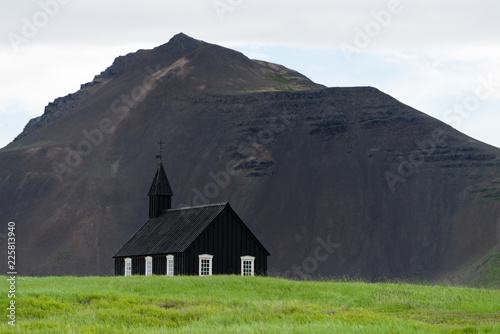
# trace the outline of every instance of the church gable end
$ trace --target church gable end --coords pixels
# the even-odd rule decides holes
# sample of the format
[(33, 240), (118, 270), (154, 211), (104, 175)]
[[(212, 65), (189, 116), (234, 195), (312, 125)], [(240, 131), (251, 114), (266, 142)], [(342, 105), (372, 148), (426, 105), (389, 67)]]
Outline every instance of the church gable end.
[(193, 242), (185, 251), (186, 270), (186, 274), (195, 275), (199, 274), (199, 269), (196, 260), (199, 254), (209, 254), (213, 255), (213, 262), (212, 266), (213, 274), (241, 274), (241, 257), (246, 256), (251, 256), (255, 257), (254, 267), (257, 274), (266, 274), (267, 268), (267, 257), (269, 254), (267, 251), (229, 205), (228, 203), (224, 209), (213, 221)]

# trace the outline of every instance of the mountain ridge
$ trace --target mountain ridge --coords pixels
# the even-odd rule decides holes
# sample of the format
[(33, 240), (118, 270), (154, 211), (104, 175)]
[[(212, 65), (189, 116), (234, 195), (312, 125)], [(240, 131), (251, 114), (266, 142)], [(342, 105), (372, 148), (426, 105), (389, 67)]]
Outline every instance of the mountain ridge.
[[(174, 207), (228, 201), (271, 253), (269, 266), (275, 273), (297, 278), (346, 275), (375, 280), (387, 278), (454, 278), (459, 269), (476, 262), (497, 249), (499, 237), (500, 150), (467, 137), (456, 130), (372, 87), (327, 88), (279, 65), (248, 59), (238, 52), (196, 40), (181, 34), (155, 49), (138, 51), (119, 58), (91, 82), (83, 85), (73, 98), (60, 98), (33, 128), (0, 151), (0, 215), (18, 220), (20, 236), (19, 256), (24, 259), (18, 272), (28, 275), (112, 275), (111, 256), (147, 218), (147, 191), (155, 171), (156, 141), (163, 137), (165, 166), (174, 194)], [(314, 250), (325, 244), (330, 246), (326, 255), (317, 258)]]
[[(173, 36), (169, 42), (151, 50), (142, 50), (117, 57), (112, 65), (94, 77), (92, 81), (81, 85), (80, 90), (60, 98), (57, 98), (46, 106), (43, 115), (31, 119), (20, 134), (13, 140), (16, 141), (45, 126), (52, 121), (73, 110), (84, 102), (86, 98), (111, 80), (120, 78), (122, 74), (146, 58), (149, 62), (157, 65), (153, 68), (146, 69), (150, 75), (154, 75), (154, 71), (159, 71), (169, 68), (169, 72), (162, 74), (174, 76), (192, 59), (183, 59), (190, 56), (201, 57), (192, 53), (206, 48), (217, 49), (207, 53), (212, 54), (223, 52), (231, 55), (231, 59), (244, 62), (247, 67), (251, 66), (254, 71), (261, 71), (265, 79), (257, 83), (253, 89), (242, 88), (241, 92), (258, 91), (267, 91), (271, 89), (282, 90), (286, 89), (293, 90), (326, 88), (312, 82), (304, 76), (281, 65), (260, 61), (251, 60), (239, 52), (235, 51), (194, 39), (182, 33)], [(232, 90), (240, 88), (242, 82), (237, 82), (234, 78), (230, 77), (225, 80), (216, 79), (215, 81), (224, 81), (227, 89)], [(238, 79), (247, 84), (244, 79)], [(179, 65), (175, 66), (177, 61)]]

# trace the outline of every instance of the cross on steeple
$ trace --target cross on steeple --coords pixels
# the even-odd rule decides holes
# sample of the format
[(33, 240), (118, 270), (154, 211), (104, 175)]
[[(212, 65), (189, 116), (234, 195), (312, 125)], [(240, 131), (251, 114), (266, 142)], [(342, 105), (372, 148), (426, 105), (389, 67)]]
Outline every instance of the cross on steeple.
[(156, 173), (148, 193), (149, 199), (149, 218), (155, 218), (159, 216), (163, 211), (171, 208), (171, 198), (173, 195), (165, 170), (162, 161), (162, 154), (163, 144), (165, 144), (161, 138), (158, 142), (160, 146), (160, 154), (155, 157), (160, 159)]
[(162, 161), (162, 146), (164, 143), (161, 138), (160, 141), (158, 143), (160, 146), (160, 154), (155, 157), (158, 158), (159, 158), (161, 163)]

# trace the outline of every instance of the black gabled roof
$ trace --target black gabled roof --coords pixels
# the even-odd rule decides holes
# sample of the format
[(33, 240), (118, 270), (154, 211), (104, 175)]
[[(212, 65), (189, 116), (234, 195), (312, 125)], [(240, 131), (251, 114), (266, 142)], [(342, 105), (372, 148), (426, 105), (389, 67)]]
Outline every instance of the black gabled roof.
[(162, 196), (174, 196), (170, 186), (165, 170), (160, 159), (160, 161), (155, 176), (147, 196), (153, 196), (157, 195)]
[(208, 226), (229, 204), (227, 203), (216, 204), (199, 206), (166, 210), (160, 214), (157, 218), (149, 219), (124, 245), (113, 257), (134, 256), (173, 253), (185, 251), (190, 245)]

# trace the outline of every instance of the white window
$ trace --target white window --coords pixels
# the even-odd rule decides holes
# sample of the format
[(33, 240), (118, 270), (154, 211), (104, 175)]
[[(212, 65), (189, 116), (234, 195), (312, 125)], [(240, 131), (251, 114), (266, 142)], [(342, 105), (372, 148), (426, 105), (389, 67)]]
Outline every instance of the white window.
[(131, 276), (132, 272), (132, 262), (131, 258), (125, 258), (125, 276)]
[(169, 276), (173, 276), (174, 274), (174, 256), (172, 255), (167, 255), (167, 275)]
[(212, 274), (212, 263), (213, 255), (205, 254), (201, 255), (199, 255), (199, 275), (202, 276), (211, 276)]
[(152, 274), (152, 257), (148, 256), (149, 257), (145, 257), (146, 270), (145, 271), (145, 276), (151, 276)]
[(242, 256), (241, 259), (241, 275), (244, 276), (254, 276), (254, 263), (255, 257), (249, 256)]

